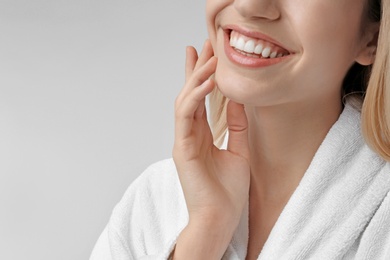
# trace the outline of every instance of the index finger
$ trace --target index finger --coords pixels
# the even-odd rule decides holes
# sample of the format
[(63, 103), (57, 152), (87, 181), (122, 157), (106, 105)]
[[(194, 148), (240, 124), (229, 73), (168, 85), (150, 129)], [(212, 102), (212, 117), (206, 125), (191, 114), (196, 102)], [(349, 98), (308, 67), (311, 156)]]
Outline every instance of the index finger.
[(196, 49), (192, 46), (187, 46), (186, 49), (186, 58), (185, 73), (185, 77), (186, 83), (191, 76), (194, 70), (196, 63), (198, 59), (198, 55)]

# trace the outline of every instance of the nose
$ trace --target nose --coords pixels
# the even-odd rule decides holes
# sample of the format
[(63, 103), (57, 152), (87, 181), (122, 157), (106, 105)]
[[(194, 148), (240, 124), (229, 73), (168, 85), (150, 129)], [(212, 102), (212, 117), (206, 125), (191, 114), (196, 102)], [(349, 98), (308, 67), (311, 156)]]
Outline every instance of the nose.
[(251, 19), (277, 20), (280, 16), (280, 11), (277, 5), (277, 0), (234, 0), (234, 7), (243, 17)]

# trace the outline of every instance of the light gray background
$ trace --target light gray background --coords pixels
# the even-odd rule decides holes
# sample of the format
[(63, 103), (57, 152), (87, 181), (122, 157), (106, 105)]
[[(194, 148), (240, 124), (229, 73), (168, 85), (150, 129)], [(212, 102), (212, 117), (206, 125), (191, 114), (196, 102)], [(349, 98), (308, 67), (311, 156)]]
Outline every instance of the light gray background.
[(87, 259), (99, 235), (108, 221), (111, 211), (133, 179), (137, 176), (151, 163), (171, 156), (171, 149), (173, 142), (173, 110), (174, 100), (184, 82), (185, 45), (194, 45), (199, 49), (207, 36), (204, 15), (204, 1), (169, 0), (0, 0), (0, 259), (68, 260)]

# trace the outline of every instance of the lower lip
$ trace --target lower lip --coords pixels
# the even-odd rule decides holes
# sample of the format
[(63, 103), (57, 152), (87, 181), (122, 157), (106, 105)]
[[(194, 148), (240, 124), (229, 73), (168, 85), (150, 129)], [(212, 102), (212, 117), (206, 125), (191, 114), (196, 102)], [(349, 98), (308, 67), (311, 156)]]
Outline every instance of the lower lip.
[(230, 45), (230, 36), (228, 32), (224, 32), (224, 45), (225, 53), (230, 60), (234, 63), (242, 66), (254, 68), (257, 68), (269, 66), (285, 61), (285, 60), (290, 58), (291, 55), (283, 56), (285, 57), (273, 58), (266, 58), (268, 59), (260, 58), (250, 57), (240, 53), (234, 50)]

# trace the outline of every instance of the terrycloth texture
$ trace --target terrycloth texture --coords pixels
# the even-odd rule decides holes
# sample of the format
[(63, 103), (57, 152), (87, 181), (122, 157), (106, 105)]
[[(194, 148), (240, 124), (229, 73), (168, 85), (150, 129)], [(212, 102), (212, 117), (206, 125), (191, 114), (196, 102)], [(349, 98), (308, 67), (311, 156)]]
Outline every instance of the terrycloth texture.
[[(271, 232), (258, 259), (264, 260), (297, 259), (375, 259), (390, 260), (390, 164), (383, 161), (364, 144), (360, 131), (360, 113), (347, 104), (339, 119), (331, 129), (320, 147), (296, 190), (283, 210)], [(91, 256), (90, 260), (129, 259), (167, 259), (175, 244), (177, 237), (188, 221), (188, 215), (183, 194), (174, 164), (172, 160), (166, 160), (150, 166), (129, 188), (120, 202), (115, 208), (108, 224), (99, 239)], [(248, 204), (243, 213), (241, 221), (223, 258), (225, 260), (245, 259), (248, 240)]]

